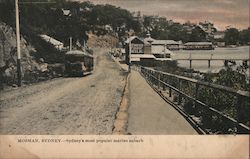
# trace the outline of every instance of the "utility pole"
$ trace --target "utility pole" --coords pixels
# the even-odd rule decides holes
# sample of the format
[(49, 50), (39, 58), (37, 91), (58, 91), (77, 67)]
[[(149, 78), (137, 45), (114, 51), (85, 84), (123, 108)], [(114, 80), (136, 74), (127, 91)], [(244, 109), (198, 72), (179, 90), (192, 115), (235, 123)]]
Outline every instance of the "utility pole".
[(129, 73), (131, 73), (131, 38), (129, 36)]
[(69, 45), (69, 51), (72, 51), (72, 37), (70, 37), (69, 40), (70, 44)]
[[(21, 57), (20, 40), (20, 22), (19, 17), (20, 19), (19, 14), (19, 1), (17, 0), (15, 0), (15, 4), (16, 18), (16, 34), (17, 56), (17, 71), (18, 83), (17, 83), (20, 88), (22, 84), (22, 74), (21, 61)], [(21, 4), (34, 4), (38, 3), (36, 4), (49, 3), (56, 3), (54, 2), (21, 2)]]
[(17, 49), (17, 68), (18, 84), (19, 88), (22, 84), (22, 78), (21, 63), (21, 58), (20, 43), (20, 30), (19, 17), (19, 13), (18, 0), (15, 0), (16, 17), (16, 33)]

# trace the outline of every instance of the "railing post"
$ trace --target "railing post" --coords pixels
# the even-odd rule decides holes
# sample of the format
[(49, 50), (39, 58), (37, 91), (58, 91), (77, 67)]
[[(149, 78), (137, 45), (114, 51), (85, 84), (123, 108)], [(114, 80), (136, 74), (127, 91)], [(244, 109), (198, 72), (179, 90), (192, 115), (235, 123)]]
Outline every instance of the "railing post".
[(234, 105), (235, 112), (234, 110), (235, 113), (234, 116), (235, 117), (237, 121), (237, 125), (235, 127), (235, 133), (239, 133), (238, 128), (239, 130), (238, 126), (241, 121), (240, 119), (241, 111), (241, 103), (242, 97), (239, 95), (236, 96), (236, 101)]
[(182, 95), (181, 94), (181, 79), (179, 77), (178, 81), (178, 85), (179, 95), (178, 100), (178, 104), (181, 104)]
[(198, 94), (199, 84), (197, 82), (195, 85), (195, 97), (196, 101), (198, 98)]
[[(198, 89), (199, 91), (199, 85), (197, 82), (195, 85), (195, 101), (194, 108), (195, 106), (195, 111), (199, 111), (197, 109), (198, 106), (196, 101), (198, 100), (199, 93)], [(196, 113), (199, 114), (199, 113), (200, 112)]]
[(190, 58), (189, 63), (189, 68), (191, 71), (192, 67), (192, 60)]
[(172, 97), (172, 90), (170, 86), (169, 89), (169, 97)]
[(153, 76), (154, 76), (152, 71), (150, 70), (149, 69), (150, 75), (150, 83), (153, 84)]
[(157, 76), (158, 84), (158, 89), (160, 89), (160, 81), (161, 77), (160, 79), (160, 73), (158, 73), (158, 78)]
[(164, 74), (161, 76), (163, 76), (162, 81), (164, 82), (163, 85), (163, 91), (167, 91), (166, 90), (165, 82), (166, 82), (165, 78), (166, 78)]

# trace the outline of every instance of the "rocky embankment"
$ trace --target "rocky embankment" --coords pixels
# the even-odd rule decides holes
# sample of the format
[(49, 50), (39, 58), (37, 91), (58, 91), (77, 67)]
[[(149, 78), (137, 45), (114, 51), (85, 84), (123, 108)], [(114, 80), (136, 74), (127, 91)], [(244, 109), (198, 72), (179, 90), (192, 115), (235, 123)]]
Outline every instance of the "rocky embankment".
[[(17, 82), (17, 66), (16, 68), (17, 60), (16, 41), (16, 37), (15, 30), (11, 27), (1, 22), (0, 25), (0, 90), (3, 89), (8, 86), (12, 86), (15, 87)], [(49, 78), (47, 77), (49, 76), (45, 73), (48, 72), (48, 64), (43, 61), (45, 60), (41, 59), (40, 58), (37, 62), (34, 57), (34, 56), (31, 55), (37, 53), (36, 52), (35, 48), (30, 44), (29, 44), (23, 36), (21, 36), (21, 60), (23, 83), (31, 83), (39, 81), (41, 76), (47, 76), (43, 78)]]

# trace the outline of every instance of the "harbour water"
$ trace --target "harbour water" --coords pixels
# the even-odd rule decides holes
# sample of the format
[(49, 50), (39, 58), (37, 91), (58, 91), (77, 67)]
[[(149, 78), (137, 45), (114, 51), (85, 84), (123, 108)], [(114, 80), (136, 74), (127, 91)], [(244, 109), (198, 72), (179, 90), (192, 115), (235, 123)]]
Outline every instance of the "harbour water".
[[(181, 67), (189, 68), (190, 64), (188, 60), (178, 60), (179, 59), (190, 59), (191, 56), (191, 59), (230, 59), (240, 59), (238, 58), (246, 59), (250, 59), (249, 46), (241, 46), (243, 47), (229, 48), (216, 48), (213, 50), (183, 50), (173, 51), (173, 59), (177, 59), (178, 64)], [(211, 66), (212, 67), (208, 68), (208, 61), (193, 60), (192, 63), (192, 68), (195, 70), (202, 72), (209, 72), (207, 71), (214, 72), (218, 72), (222, 69), (224, 68), (224, 61), (222, 60), (211, 60)], [(242, 61), (236, 61), (236, 65), (242, 65)], [(249, 62), (248, 60), (248, 64), (249, 66)], [(249, 70), (246, 71), (249, 72)]]

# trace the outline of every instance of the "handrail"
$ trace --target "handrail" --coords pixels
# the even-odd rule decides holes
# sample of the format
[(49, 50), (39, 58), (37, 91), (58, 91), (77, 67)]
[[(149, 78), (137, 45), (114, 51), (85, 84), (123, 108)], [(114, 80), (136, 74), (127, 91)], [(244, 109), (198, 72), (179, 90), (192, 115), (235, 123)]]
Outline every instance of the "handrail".
[(141, 67), (145, 69), (146, 69), (159, 73), (170, 76), (175, 77), (182, 80), (188, 81), (193, 83), (197, 83), (197, 84), (209, 87), (216, 89), (218, 89), (224, 91), (225, 91), (236, 94), (241, 96), (250, 97), (250, 92), (241, 90), (236, 90), (232, 88), (220, 85), (207, 82), (205, 82), (194, 79), (182, 76), (176, 75), (169, 73), (164, 72), (152, 69), (153, 68)]
[(168, 83), (167, 83), (154, 75), (151, 73), (158, 73), (159, 76), (159, 74), (177, 78), (179, 80), (187, 81), (195, 84), (200, 85), (206, 86), (210, 88), (218, 89), (222, 91), (227, 92), (232, 94), (238, 98), (245, 97), (249, 98), (250, 97), (249, 92), (245, 91), (238, 90), (238, 91), (231, 88), (219, 85), (201, 81), (194, 79), (189, 78), (160, 71), (155, 70), (151, 68), (144, 67), (140, 67), (140, 71), (147, 80), (150, 80), (146, 77), (149, 76), (151, 77), (158, 82), (158, 87), (160, 83), (170, 89), (170, 91), (173, 90), (179, 94), (179, 98), (181, 98), (181, 96), (184, 96), (189, 99), (193, 101), (198, 104), (198, 106), (206, 109), (207, 110), (220, 116), (224, 119), (225, 119), (234, 125), (238, 126), (237, 127), (240, 131), (249, 133), (250, 132), (250, 128), (242, 123), (239, 122), (238, 119), (239, 118), (235, 119), (226, 115), (221, 112), (197, 99), (197, 97), (193, 97), (189, 95), (182, 91), (181, 90), (180, 88), (176, 88), (176, 87)]
[(199, 61), (227, 61), (225, 60), (232, 61), (250, 61), (250, 59), (248, 58), (230, 58), (232, 59), (228, 58), (227, 59), (225, 58), (191, 58), (191, 59), (187, 57), (188, 58), (173, 58), (173, 60), (175, 60), (179, 61), (177, 60), (181, 61), (179, 60), (184, 61), (196, 60)]

